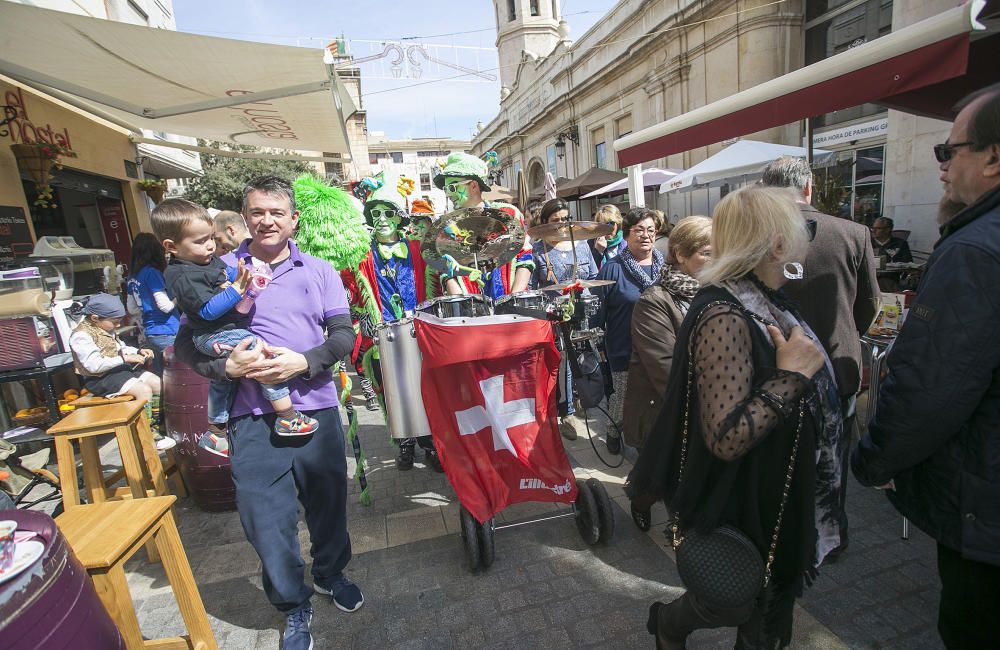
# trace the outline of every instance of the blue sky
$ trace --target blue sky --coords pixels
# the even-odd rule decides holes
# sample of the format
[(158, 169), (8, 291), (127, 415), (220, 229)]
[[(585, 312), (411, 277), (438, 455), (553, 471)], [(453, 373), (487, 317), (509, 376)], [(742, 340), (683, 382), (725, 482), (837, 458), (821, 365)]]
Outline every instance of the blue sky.
[[(351, 52), (356, 58), (383, 51), (382, 41), (403, 41), (405, 46), (421, 44), (430, 56), (496, 76), (496, 28), (492, 1), (478, 0), (472, 2), (435, 0), (408, 3), (400, 0), (376, 1), (350, 6), (343, 0), (286, 0), (280, 3), (267, 0), (174, 0), (173, 5), (178, 30), (235, 39), (319, 48), (342, 33), (350, 42)], [(392, 78), (392, 69), (385, 59), (362, 66), (363, 104), (368, 113), (368, 131), (383, 131), (392, 138), (439, 137), (470, 138), (477, 121), (487, 123), (498, 113), (500, 81), (433, 81), (461, 73), (451, 68), (428, 62), (418, 55), (422, 70), (421, 76), (403, 69), (399, 79)], [(563, 16), (571, 26), (573, 38), (581, 36), (615, 4), (615, 0), (561, 0)]]

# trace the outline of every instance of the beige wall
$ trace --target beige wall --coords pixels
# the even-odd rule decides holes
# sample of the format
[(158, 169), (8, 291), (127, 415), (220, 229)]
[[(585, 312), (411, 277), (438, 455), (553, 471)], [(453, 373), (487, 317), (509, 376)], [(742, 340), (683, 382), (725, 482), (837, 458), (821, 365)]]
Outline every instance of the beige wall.
[(125, 161), (136, 159), (135, 148), (125, 131), (84, 115), (80, 111), (54, 99), (47, 99), (35, 92), (13, 81), (0, 78), (0, 94), (6, 104), (23, 99), (28, 120), (20, 119), (4, 127), (10, 130), (0, 147), (0, 205), (18, 206), (24, 209), (26, 214), (31, 213), (23, 189), (17, 164), (9, 145), (22, 141), (22, 133), (27, 133), (29, 142), (37, 140), (31, 128), (51, 130), (54, 134), (68, 134), (70, 147), (77, 153), (77, 157), (64, 159), (65, 168), (118, 180), (122, 183), (122, 191), (131, 234), (151, 229), (145, 195), (132, 180), (125, 176)]
[[(617, 138), (616, 120), (630, 115), (634, 132), (781, 75), (803, 65), (801, 0), (795, 0), (733, 17), (727, 14), (765, 4), (764, 0), (701, 2), (690, 0), (623, 0), (575, 43), (561, 42), (547, 58), (521, 64), (511, 95), (502, 102), (498, 116), (472, 141), (473, 153), (496, 149), (506, 170), (504, 182), (514, 183), (512, 171), (518, 163), (527, 172), (536, 159), (546, 166), (546, 148), (554, 143), (559, 130), (576, 123), (580, 132), (580, 146), (567, 142), (565, 159), (558, 162), (558, 175), (574, 177), (595, 165), (593, 130), (604, 127), (607, 167), (618, 169), (611, 143)], [(647, 196), (647, 203), (680, 215), (708, 212), (718, 194), (703, 190), (681, 195)], [(725, 147), (721, 143), (646, 163), (643, 167), (690, 167)], [(792, 124), (745, 137), (789, 144), (801, 141), (799, 124)], [(580, 211), (587, 217), (596, 205), (585, 202)]]

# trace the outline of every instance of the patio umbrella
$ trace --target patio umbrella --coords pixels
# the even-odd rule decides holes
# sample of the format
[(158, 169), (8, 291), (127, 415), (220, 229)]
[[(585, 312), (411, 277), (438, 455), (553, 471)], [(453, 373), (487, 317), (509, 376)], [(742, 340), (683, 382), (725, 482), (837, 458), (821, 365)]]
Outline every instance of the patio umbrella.
[[(651, 168), (642, 171), (642, 180), (644, 188), (657, 187), (682, 172), (684, 170)], [(583, 199), (587, 199), (602, 196), (611, 196), (628, 193), (628, 179), (626, 178), (609, 184), (581, 197)]]
[(548, 201), (557, 197), (557, 185), (556, 180), (551, 173), (547, 172), (545, 176), (544, 185), (544, 200)]
[(522, 213), (522, 214), (526, 214), (529, 201), (530, 203), (530, 198), (526, 176), (523, 169), (518, 171), (517, 176), (517, 206)]
[(512, 202), (514, 199), (514, 192), (509, 188), (497, 185), (493, 185), (491, 190), (489, 192), (483, 193), (483, 198), (488, 201)]
[(578, 199), (583, 195), (592, 192), (613, 182), (628, 178), (625, 174), (595, 167), (562, 185), (558, 185), (557, 196), (564, 199)]
[[(806, 157), (806, 149), (800, 147), (768, 143), (750, 140), (740, 140), (662, 184), (659, 191), (661, 194), (673, 191), (687, 191), (709, 187), (716, 187), (734, 180), (750, 181), (760, 177), (767, 164), (783, 156)], [(827, 165), (835, 162), (835, 155), (830, 151), (815, 149), (813, 153), (814, 167)]]

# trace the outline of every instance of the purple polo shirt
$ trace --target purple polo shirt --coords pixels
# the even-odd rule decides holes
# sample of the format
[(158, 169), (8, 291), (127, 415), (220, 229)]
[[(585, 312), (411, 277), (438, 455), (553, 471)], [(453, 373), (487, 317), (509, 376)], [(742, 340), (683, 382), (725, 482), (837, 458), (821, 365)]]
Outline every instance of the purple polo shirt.
[[(290, 256), (276, 267), (271, 284), (257, 298), (251, 314), (251, 330), (269, 344), (280, 346), (302, 353), (322, 344), (326, 340), (325, 322), (327, 318), (349, 313), (348, 301), (340, 276), (329, 263), (300, 252), (295, 244), (289, 240)], [(340, 404), (331, 371), (327, 371), (307, 380), (300, 376), (289, 380), (290, 395), (295, 408), (305, 411), (336, 407)], [(256, 381), (241, 381), (231, 411), (231, 418), (252, 413), (256, 415), (273, 412), (272, 406), (263, 396)], [(236, 250), (222, 258), (228, 265), (236, 266), (238, 259), (250, 257), (246, 241)]]

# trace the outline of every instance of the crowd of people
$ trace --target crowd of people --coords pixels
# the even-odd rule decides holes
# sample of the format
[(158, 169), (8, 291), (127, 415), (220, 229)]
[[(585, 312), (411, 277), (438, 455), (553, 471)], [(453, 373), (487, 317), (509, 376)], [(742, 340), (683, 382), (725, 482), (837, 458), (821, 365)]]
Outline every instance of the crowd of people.
[[(433, 218), (391, 182), (362, 196), (365, 234), (353, 269), (338, 268), (299, 249), (296, 189), (280, 178), (255, 179), (244, 190), (242, 213), (221, 213), (212, 219), (202, 207), (181, 199), (164, 200), (152, 213), (153, 231), (135, 238), (127, 308), (142, 325), (145, 348), (128, 347), (114, 334), (127, 310), (115, 296), (93, 297), (71, 342), (78, 370), (93, 393), (150, 398), (159, 392), (163, 350), (172, 345), (178, 358), (212, 381), (208, 430), (198, 444), (212, 453), (231, 456), (241, 522), (263, 565), (263, 588), (270, 602), (287, 616), (284, 648), (310, 648), (311, 592), (328, 595), (343, 611), (356, 611), (365, 599), (344, 572), (352, 554), (347, 529), (344, 439), (331, 367), (348, 357), (365, 379), (368, 404), (380, 409), (376, 327), (402, 319), (426, 300), (446, 294), (479, 293), (493, 300), (578, 279), (608, 281), (594, 290), (608, 374), (605, 442), (612, 454), (633, 446), (639, 455), (627, 482), (633, 522), (648, 531), (653, 503), (663, 500), (671, 514), (673, 544), (689, 590), (673, 602), (651, 604), (647, 627), (659, 648), (681, 649), (694, 629), (737, 627), (737, 649), (786, 647), (792, 642), (793, 604), (824, 563), (836, 561), (849, 547), (846, 495), (848, 467), (862, 485), (883, 488), (899, 511), (936, 540), (942, 586), (938, 631), (948, 648), (993, 647), (997, 641), (990, 615), (1000, 607), (1000, 358), (992, 337), (1000, 318), (994, 288), (1000, 278), (1000, 87), (992, 86), (963, 101), (948, 141), (934, 148), (945, 187), (940, 235), (905, 323), (888, 358), (876, 415), (858, 444), (857, 400), (863, 371), (860, 341), (878, 312), (877, 256), (908, 263), (913, 255), (888, 218), (877, 219), (872, 229), (813, 209), (811, 167), (802, 159), (783, 157), (767, 166), (759, 183), (728, 193), (709, 216), (672, 219), (647, 208), (600, 207), (593, 220), (613, 225), (610, 235), (572, 245), (555, 236), (528, 241), (510, 262), (481, 275), (428, 268), (418, 242)], [(524, 223), (515, 207), (486, 201), (486, 165), (474, 156), (453, 153), (434, 181), (457, 207), (495, 207)], [(719, 600), (719, 588), (690, 556), (714, 558), (735, 580), (753, 568), (713, 553), (712, 539), (723, 534), (752, 550), (763, 579), (748, 598)], [(419, 447), (429, 468), (442, 472), (431, 436), (402, 438), (395, 466), (410, 471)], [(301, 502), (312, 540), (313, 588), (306, 586), (295, 531)], [(576, 438), (572, 369), (564, 358), (561, 432)], [(570, 205), (553, 198), (534, 212), (532, 224), (569, 222)], [(250, 297), (254, 268), (268, 267), (268, 289)]]

